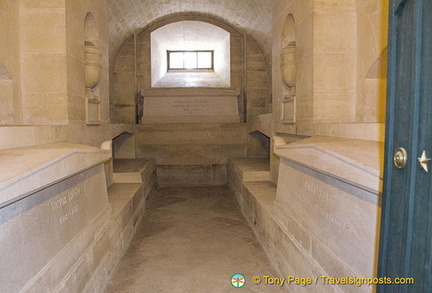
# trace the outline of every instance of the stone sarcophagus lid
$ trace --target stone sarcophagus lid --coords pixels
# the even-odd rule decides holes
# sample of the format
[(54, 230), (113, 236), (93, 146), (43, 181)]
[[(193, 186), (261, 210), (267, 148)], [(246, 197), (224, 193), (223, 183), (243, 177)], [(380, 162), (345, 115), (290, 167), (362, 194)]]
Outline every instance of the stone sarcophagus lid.
[(144, 94), (143, 115), (142, 119), (143, 123), (188, 123), (223, 122), (231, 123), (232, 122), (240, 122), (240, 113), (239, 102), (240, 94), (239, 90), (225, 89), (187, 89), (178, 88), (174, 89), (155, 89), (143, 91)]
[[(383, 144), (379, 142), (327, 137), (314, 137), (291, 144), (276, 146), (274, 151), (281, 157), (276, 198), (274, 204), (274, 219), (295, 245), (278, 253), (286, 258), (285, 273), (307, 277), (325, 276), (335, 278), (349, 277), (368, 278), (376, 276), (377, 258), (380, 212), (380, 199), (382, 186)], [(356, 286), (340, 287), (343, 292), (370, 292), (372, 287), (365, 285), (357, 288)], [(330, 292), (329, 286), (324, 285), (321, 292)], [(356, 291), (345, 291), (349, 288)]]
[(80, 269), (89, 264), (83, 256), (90, 247), (102, 225), (108, 209), (108, 200), (104, 164), (111, 156), (111, 151), (82, 145), (67, 143), (55, 143), (43, 145), (11, 149), (0, 150), (0, 292), (59, 292), (68, 287), (68, 282), (85, 282), (87, 276), (75, 276), (73, 272), (84, 271)]

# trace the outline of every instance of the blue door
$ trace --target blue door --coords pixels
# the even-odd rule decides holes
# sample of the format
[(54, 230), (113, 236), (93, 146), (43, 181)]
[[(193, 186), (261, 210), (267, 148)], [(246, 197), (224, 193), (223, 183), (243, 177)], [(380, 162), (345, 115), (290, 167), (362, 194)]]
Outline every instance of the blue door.
[(379, 285), (376, 292), (432, 292), (431, 248), (432, 244), (432, 166), (428, 159), (432, 157), (432, 0), (390, 0), (389, 54), (385, 162), (384, 187), (382, 202), (381, 235), (378, 273), (379, 277), (398, 278), (409, 277), (415, 280), (415, 285)]

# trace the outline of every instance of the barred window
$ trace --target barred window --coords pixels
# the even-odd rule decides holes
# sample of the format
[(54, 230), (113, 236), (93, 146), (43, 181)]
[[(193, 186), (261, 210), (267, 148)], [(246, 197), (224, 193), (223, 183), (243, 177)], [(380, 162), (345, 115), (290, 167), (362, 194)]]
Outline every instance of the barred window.
[(214, 71), (214, 51), (210, 50), (167, 50), (168, 71), (177, 70), (189, 70), (193, 71), (198, 70)]

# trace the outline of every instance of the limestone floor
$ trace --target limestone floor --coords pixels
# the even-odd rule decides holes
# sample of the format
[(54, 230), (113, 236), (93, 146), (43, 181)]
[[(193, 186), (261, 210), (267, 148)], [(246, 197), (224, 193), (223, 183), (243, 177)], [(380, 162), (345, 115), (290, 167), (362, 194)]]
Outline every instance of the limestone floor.
[[(244, 219), (235, 200), (227, 187), (189, 187), (187, 188), (159, 188), (149, 204), (143, 223), (133, 240), (129, 249), (119, 265), (117, 271), (109, 283), (106, 292), (147, 292), (151, 293), (164, 292), (283, 292), (281, 287), (277, 285), (253, 284), (251, 278), (256, 275), (277, 277), (264, 253)], [(235, 288), (230, 284), (231, 276), (236, 273), (242, 273), (246, 278), (246, 285), (241, 288)]]

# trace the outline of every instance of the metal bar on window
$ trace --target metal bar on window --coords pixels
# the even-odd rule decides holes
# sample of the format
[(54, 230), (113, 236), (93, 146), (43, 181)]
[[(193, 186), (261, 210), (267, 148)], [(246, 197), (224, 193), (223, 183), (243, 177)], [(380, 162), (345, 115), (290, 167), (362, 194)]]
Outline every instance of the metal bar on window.
[(175, 71), (179, 70), (184, 71), (205, 71), (214, 70), (214, 50), (167, 50), (167, 71)]

